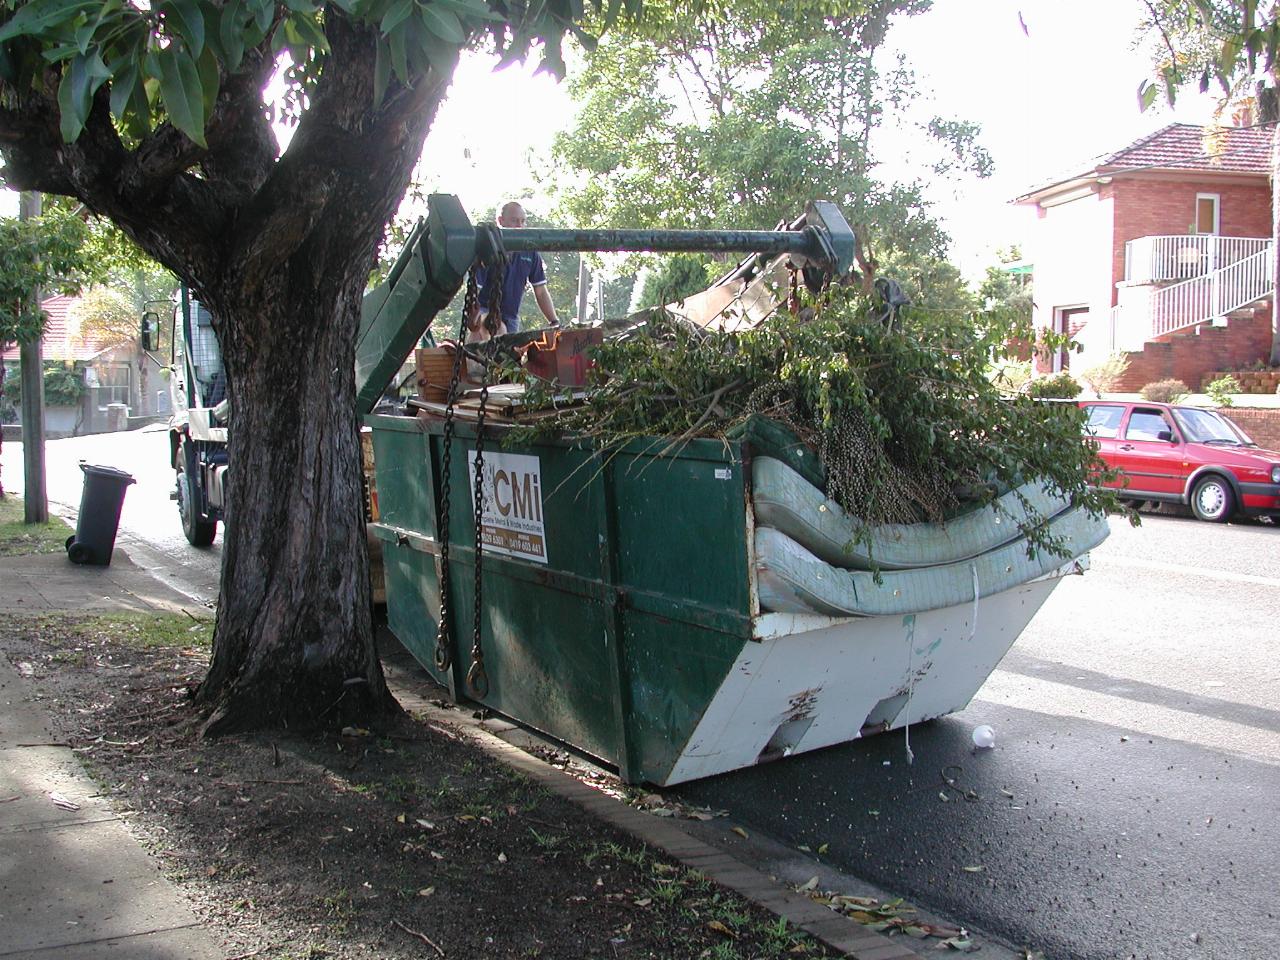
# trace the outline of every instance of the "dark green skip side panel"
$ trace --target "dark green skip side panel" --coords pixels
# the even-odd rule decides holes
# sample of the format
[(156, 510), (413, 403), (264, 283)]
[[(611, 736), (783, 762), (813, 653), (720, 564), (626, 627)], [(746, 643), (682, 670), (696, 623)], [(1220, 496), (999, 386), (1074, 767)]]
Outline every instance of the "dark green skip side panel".
[[(490, 436), (487, 450), (538, 458), (547, 563), (485, 553), (482, 640), (490, 686), (485, 705), (617, 765), (626, 779), (662, 782), (751, 632), (744, 475), (738, 447), (703, 441), (688, 444), (676, 455), (657, 460), (658, 444), (636, 442), (607, 462), (589, 449), (560, 443), (504, 447)], [(433, 660), (439, 603), (435, 503), (443, 449), (442, 426), (406, 418), (371, 417), (381, 520), (374, 532), (383, 540), (390, 628), (432, 674), (458, 692), (470, 663), (474, 609), (474, 543), (470, 473), (475, 429), (459, 424), (451, 465), (451, 594), (455, 623), (452, 676), (439, 674)]]

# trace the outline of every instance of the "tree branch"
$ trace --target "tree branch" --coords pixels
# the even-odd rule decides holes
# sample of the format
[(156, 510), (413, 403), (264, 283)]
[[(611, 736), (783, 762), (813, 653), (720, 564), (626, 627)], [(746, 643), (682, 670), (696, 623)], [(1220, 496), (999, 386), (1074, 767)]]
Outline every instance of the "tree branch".
[[(370, 257), (385, 223), (399, 202), (448, 79), (433, 72), (408, 89), (394, 79), (380, 108), (373, 110), (373, 70), (376, 53), (376, 31), (335, 12), (325, 24), (331, 50), (326, 68), (288, 149), (276, 164), (238, 220), (226, 267), (240, 278), (246, 291), (263, 283), (306, 243), (322, 220), (326, 234), (347, 234), (346, 248), (367, 246)], [(307, 266), (313, 278), (323, 277), (325, 264), (315, 258)], [(333, 246), (316, 242), (317, 259)]]

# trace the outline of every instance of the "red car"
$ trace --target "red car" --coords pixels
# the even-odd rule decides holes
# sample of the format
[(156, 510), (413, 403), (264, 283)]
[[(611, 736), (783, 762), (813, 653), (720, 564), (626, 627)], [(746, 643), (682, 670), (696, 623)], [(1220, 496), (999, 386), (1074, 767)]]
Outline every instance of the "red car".
[(1214, 410), (1141, 401), (1097, 401), (1079, 401), (1087, 416), (1086, 434), (1096, 443), (1101, 459), (1121, 473), (1109, 486), (1124, 491), (1124, 498), (1137, 506), (1148, 501), (1188, 505), (1197, 519), (1223, 523), (1235, 515), (1267, 516), (1280, 520), (1280, 452), (1261, 449), (1236, 425)]

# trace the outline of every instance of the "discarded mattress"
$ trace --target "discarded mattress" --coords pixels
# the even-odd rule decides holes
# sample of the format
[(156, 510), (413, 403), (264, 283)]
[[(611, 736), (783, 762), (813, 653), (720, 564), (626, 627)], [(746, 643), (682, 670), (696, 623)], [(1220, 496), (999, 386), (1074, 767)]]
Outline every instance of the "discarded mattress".
[[(1018, 539), (978, 556), (947, 564), (907, 570), (884, 570), (878, 584), (874, 572), (841, 569), (825, 562), (787, 535), (772, 527), (758, 526), (755, 533), (755, 561), (760, 609), (784, 613), (816, 613), (831, 616), (873, 616), (907, 614), (954, 606), (1005, 590), (1047, 574), (1063, 566), (1068, 559), (1039, 548), (1029, 557), (1027, 540)], [(1062, 538), (1074, 559), (1103, 542), (1109, 532), (1106, 519), (1078, 508), (1065, 511), (1050, 521), (1050, 534)]]
[(1057, 515), (1070, 507), (1070, 501), (1037, 482), (1027, 483), (982, 506), (941, 523), (887, 524), (870, 527), (848, 514), (797, 471), (773, 457), (756, 457), (752, 462), (752, 497), (758, 525), (778, 530), (827, 563), (841, 568), (894, 570), (933, 566), (973, 558), (1024, 536), (1023, 527)]

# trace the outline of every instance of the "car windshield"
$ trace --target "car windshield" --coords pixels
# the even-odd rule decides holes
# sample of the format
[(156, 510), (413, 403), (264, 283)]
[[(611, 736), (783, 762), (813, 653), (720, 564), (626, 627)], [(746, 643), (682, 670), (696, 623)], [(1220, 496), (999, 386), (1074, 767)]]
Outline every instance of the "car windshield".
[(1186, 408), (1178, 408), (1173, 410), (1174, 415), (1188, 441), (1204, 443), (1222, 443), (1235, 445), (1252, 444), (1250, 438), (1231, 422), (1215, 412), (1207, 410)]

